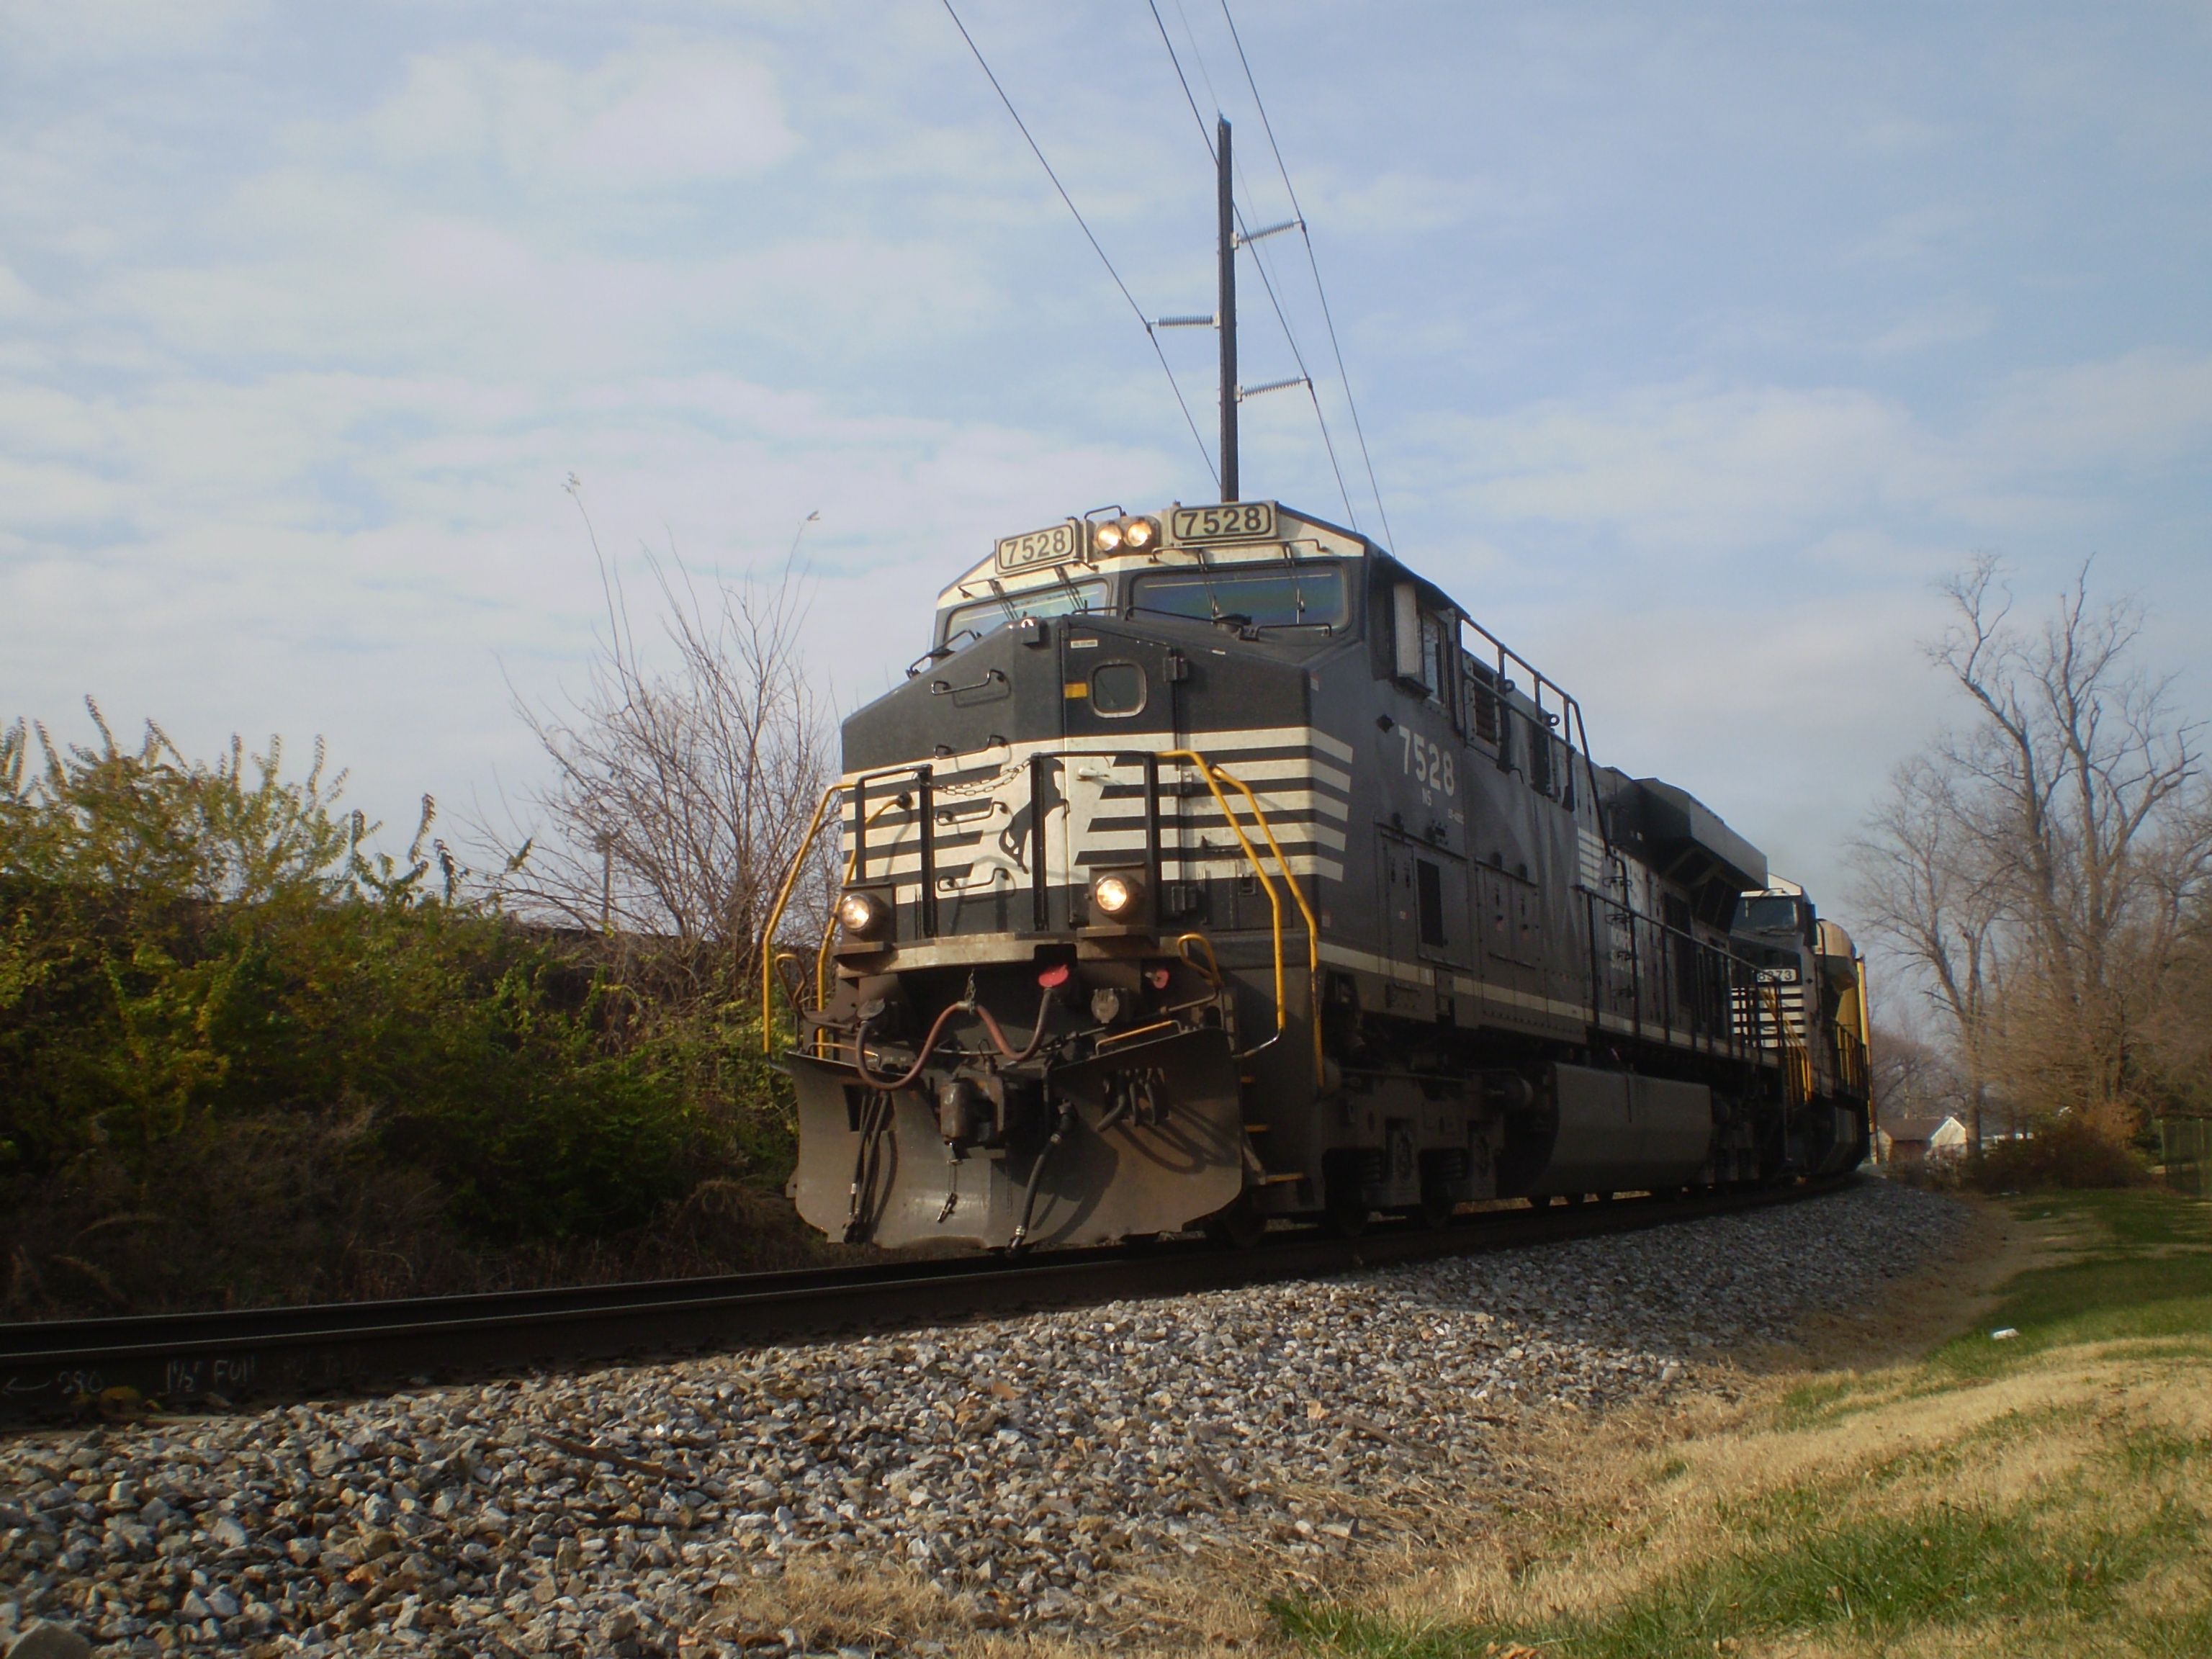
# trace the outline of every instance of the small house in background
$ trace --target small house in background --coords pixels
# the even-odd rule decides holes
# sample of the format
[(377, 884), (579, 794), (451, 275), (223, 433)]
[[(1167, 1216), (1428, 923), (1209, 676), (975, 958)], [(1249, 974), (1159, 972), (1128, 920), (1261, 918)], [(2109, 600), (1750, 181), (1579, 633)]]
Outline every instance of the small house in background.
[(1963, 1158), (1971, 1146), (1971, 1133), (1958, 1115), (1947, 1114), (1940, 1117), (1895, 1117), (1884, 1121), (1877, 1130), (1878, 1156), (1881, 1161), (1910, 1164), (1926, 1161)]

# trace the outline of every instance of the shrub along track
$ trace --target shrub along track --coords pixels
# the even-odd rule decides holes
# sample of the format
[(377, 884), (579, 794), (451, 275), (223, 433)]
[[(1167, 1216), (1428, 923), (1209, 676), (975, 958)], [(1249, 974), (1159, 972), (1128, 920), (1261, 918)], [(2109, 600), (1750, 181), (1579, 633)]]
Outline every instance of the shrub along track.
[(228, 1408), (245, 1398), (327, 1394), (423, 1376), (511, 1372), (547, 1364), (625, 1358), (657, 1352), (738, 1347), (782, 1339), (931, 1324), (975, 1316), (1232, 1287), (1651, 1228), (1808, 1198), (1856, 1180), (1845, 1177), (1685, 1199), (1642, 1196), (1607, 1203), (1483, 1212), (1438, 1230), (1395, 1224), (1349, 1241), (1308, 1231), (1282, 1231), (1245, 1251), (1179, 1239), (1148, 1247), (966, 1257), (658, 1282), (295, 1307), (0, 1325), (0, 1422), (18, 1424), (144, 1409)]

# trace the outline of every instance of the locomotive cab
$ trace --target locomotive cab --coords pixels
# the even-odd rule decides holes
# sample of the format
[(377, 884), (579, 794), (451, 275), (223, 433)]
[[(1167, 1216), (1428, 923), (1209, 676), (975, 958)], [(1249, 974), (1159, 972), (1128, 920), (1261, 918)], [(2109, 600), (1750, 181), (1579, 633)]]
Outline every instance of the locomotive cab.
[(1077, 1244), (1210, 1225), (1246, 1237), (1273, 1217), (1322, 1217), (1354, 1229), (1375, 1209), (1443, 1218), (1465, 1201), (1771, 1177), (1806, 1161), (1769, 1121), (1787, 1109), (1776, 1000), (1753, 981), (1765, 933), (1730, 932), (1736, 894), (1766, 889), (1765, 860), (1681, 791), (1594, 767), (1576, 702), (1423, 579), (1360, 534), (1266, 501), (1127, 514), (1113, 508), (1002, 540), (940, 593), (929, 647), (900, 686), (846, 720), (840, 814), (844, 884), (788, 1063), (799, 1089), (800, 1212), (829, 1233), (878, 1243)]

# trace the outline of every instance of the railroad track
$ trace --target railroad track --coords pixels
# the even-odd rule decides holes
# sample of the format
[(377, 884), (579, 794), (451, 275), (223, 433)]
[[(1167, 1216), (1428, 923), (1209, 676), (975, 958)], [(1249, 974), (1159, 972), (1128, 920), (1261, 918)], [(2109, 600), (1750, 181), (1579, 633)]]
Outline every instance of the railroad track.
[(742, 1347), (768, 1341), (945, 1322), (966, 1316), (1224, 1288), (1649, 1228), (1800, 1200), (1838, 1188), (1856, 1176), (1682, 1200), (1639, 1196), (1611, 1203), (1482, 1212), (1438, 1230), (1394, 1224), (1348, 1241), (1304, 1231), (1275, 1234), (1248, 1251), (1176, 1240), (1149, 1248), (1040, 1252), (1018, 1259), (974, 1257), (619, 1285), (258, 1310), (33, 1322), (0, 1326), (0, 1422), (22, 1424), (82, 1415), (106, 1401), (140, 1400), (171, 1411), (230, 1407), (248, 1397), (297, 1397), (451, 1375), (508, 1372), (548, 1364), (618, 1360), (674, 1351)]

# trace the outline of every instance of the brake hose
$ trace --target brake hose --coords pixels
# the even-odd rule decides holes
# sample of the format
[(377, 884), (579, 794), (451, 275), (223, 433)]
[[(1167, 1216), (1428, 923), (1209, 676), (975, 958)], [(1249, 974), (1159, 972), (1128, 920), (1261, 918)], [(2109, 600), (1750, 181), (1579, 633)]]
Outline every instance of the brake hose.
[(956, 1012), (969, 1008), (978, 1015), (994, 1045), (1007, 1060), (1018, 1064), (1032, 1059), (1041, 1048), (1047, 1035), (1046, 1017), (1056, 1000), (1058, 988), (1048, 988), (1042, 1000), (1032, 1036), (1025, 1048), (1017, 1051), (1006, 1037), (997, 1021), (986, 1007), (969, 998), (947, 1006), (933, 1024), (913, 1066), (897, 1079), (881, 1079), (869, 1070), (866, 1054), (869, 1024), (864, 1021), (856, 1036), (855, 1066), (863, 1083), (872, 1088), (895, 1091), (909, 1086), (926, 1067), (945, 1024)]
[(1007, 1060), (1018, 1064), (1032, 1059), (1042, 1046), (1046, 1035), (1046, 1017), (1056, 1001), (1059, 987), (1046, 988), (1042, 999), (1032, 1036), (1027, 1045), (1018, 1052), (1011, 1046), (991, 1012), (979, 1003), (975, 1008), (994, 1044)]
[(913, 1066), (902, 1076), (893, 1080), (878, 1077), (869, 1069), (866, 1053), (871, 1021), (863, 1021), (855, 1036), (855, 1067), (862, 1082), (869, 1087), (893, 1093), (908, 1087), (926, 1068), (944, 1028), (954, 1014), (960, 1012), (964, 1004), (957, 1001), (945, 1007), (930, 1028)]

